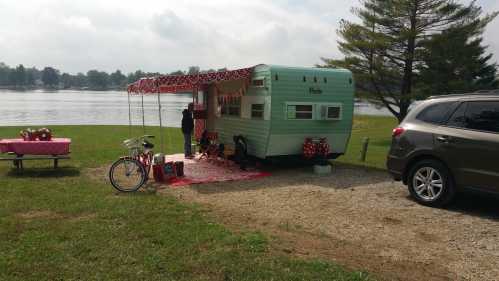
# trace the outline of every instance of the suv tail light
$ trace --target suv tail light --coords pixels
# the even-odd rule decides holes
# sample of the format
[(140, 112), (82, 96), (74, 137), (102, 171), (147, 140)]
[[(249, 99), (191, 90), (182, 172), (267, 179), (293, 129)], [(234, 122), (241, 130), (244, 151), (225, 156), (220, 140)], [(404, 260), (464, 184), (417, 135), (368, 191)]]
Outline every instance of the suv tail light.
[(397, 137), (402, 134), (405, 130), (405, 129), (401, 127), (396, 127), (398, 128), (394, 128), (392, 131), (392, 135), (393, 137)]

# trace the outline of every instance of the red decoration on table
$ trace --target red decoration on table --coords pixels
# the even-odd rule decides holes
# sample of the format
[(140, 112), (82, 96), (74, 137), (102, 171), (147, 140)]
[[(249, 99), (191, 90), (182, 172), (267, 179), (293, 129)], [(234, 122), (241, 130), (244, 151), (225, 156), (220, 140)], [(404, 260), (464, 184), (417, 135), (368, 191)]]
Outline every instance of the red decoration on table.
[(32, 129), (28, 128), (20, 131), (20, 135), (24, 141), (32, 141), (36, 140), (36, 138)]
[(50, 129), (46, 128), (42, 128), (38, 130), (37, 130), (36, 134), (39, 140), (42, 141), (50, 141), (52, 138), (52, 133)]
[(20, 135), (23, 139), (25, 141), (34, 141), (38, 140), (43, 141), (50, 141), (52, 138), (52, 134), (51, 130), (46, 128), (42, 128), (37, 130), (33, 130), (29, 128), (20, 131)]

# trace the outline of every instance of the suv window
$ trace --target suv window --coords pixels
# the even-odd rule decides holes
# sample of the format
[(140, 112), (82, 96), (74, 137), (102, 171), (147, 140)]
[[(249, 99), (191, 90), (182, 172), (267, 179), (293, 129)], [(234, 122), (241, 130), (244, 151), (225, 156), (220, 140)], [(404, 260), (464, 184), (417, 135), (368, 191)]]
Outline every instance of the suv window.
[(486, 131), (499, 133), (499, 101), (484, 101), (482, 102), (469, 102), (467, 108), (465, 116), (466, 116), (466, 128), (483, 131)]
[(466, 128), (467, 123), (466, 120), (465, 114), (467, 106), (467, 103), (462, 103), (452, 115), (449, 120), (447, 124), (449, 126), (462, 128)]
[(416, 117), (416, 119), (426, 122), (436, 124), (442, 124), (446, 122), (456, 105), (455, 101), (450, 102), (443, 102), (431, 105), (422, 110)]

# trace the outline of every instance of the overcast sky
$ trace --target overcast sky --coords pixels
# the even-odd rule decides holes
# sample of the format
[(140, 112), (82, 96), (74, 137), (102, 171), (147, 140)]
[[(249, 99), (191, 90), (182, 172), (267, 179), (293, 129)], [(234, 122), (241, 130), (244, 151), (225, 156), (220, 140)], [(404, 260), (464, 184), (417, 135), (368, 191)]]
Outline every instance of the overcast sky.
[[(188, 66), (197, 65), (203, 69), (228, 67), (233, 68), (252, 66), (261, 63), (303, 66), (311, 66), (320, 62), (320, 57), (342, 57), (337, 48), (336, 30), (340, 19), (353, 19), (350, 10), (353, 1), (343, 0), (250, 0), (246, 1), (224, 0), (156, 0), (128, 1), (120, 0), (0, 0), (0, 60), (12, 66), (19, 64), (39, 67), (52, 66), (71, 73), (82, 72), (92, 69), (111, 71), (118, 69), (128, 72), (140, 69), (147, 71), (168, 72), (180, 69), (185, 70)], [(489, 25), (485, 35), (485, 42), (494, 56), (494, 60), (499, 59), (499, 18)], [(499, 0), (482, 0), (477, 2), (487, 12), (499, 9)]]

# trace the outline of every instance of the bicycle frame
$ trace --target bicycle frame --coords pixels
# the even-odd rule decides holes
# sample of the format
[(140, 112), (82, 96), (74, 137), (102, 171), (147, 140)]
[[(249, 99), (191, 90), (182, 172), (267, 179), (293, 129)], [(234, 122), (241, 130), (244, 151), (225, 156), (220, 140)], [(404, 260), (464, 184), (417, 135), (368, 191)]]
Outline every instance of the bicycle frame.
[[(144, 148), (142, 143), (148, 139), (154, 137), (149, 135), (148, 136), (144, 136), (137, 138), (132, 139), (128, 139), (123, 142), (125, 147), (129, 148), (129, 155), (120, 157), (120, 159), (131, 160), (137, 160), (145, 169), (147, 178), (149, 178), (150, 168), (152, 165), (153, 153), (152, 149)], [(127, 167), (127, 169), (127, 175), (129, 172)]]

